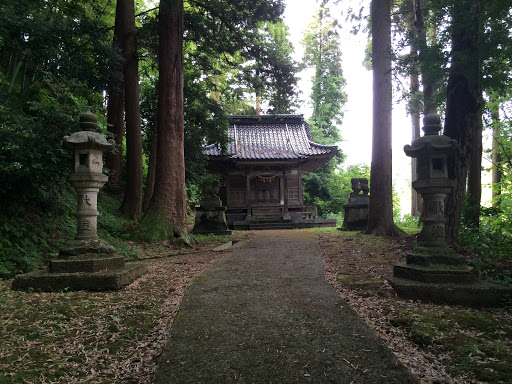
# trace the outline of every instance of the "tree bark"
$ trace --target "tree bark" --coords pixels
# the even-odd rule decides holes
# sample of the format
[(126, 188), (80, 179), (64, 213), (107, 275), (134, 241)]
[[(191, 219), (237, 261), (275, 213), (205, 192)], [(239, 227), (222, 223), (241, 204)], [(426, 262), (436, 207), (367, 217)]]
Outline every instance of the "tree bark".
[(382, 236), (389, 235), (400, 235), (403, 233), (393, 222), (392, 185), (392, 96), (391, 51), (391, 29), (390, 0), (373, 0), (371, 13), (372, 25), (372, 53), (373, 75), (373, 113), (372, 146), (371, 185), (368, 227), (364, 233)]
[[(420, 137), (421, 121), (420, 123), (421, 102), (419, 97), (420, 87), (417, 39), (423, 25), (423, 21), (420, 4), (419, 0), (414, 0), (411, 15), (408, 24), (409, 31), (415, 38), (411, 39), (410, 48), (411, 61), (410, 90), (411, 95), (410, 102), (410, 108), (412, 135), (411, 144), (415, 140)], [(411, 215), (417, 218), (421, 209), (421, 196), (411, 186)], [(416, 170), (417, 162), (416, 158), (411, 158), (411, 181), (416, 181)]]
[(145, 227), (152, 231), (153, 239), (162, 239), (174, 236), (186, 238), (186, 202), (184, 148), (184, 131), (183, 56), (183, 0), (162, 0), (160, 4), (159, 23), (159, 70), (157, 122), (158, 132), (156, 174), (154, 192), (148, 211), (143, 220)]
[(458, 141), (460, 150), (448, 168), (449, 178), (455, 180), (455, 186), (453, 192), (447, 198), (445, 209), (447, 219), (446, 228), (446, 238), (448, 245), (456, 242), (460, 226), (460, 222), (466, 187), (466, 183), (473, 139), (473, 134), (477, 131), (475, 125), (481, 123), (481, 61), (479, 57), (478, 41), (480, 33), (479, 10), (477, 2), (470, 0), (459, 0), (454, 3), (452, 10), (452, 40), (451, 65), (447, 88), (447, 98), (444, 134)]
[(155, 128), (151, 140), (149, 159), (148, 169), (146, 179), (146, 186), (144, 192), (143, 204), (142, 205), (143, 212), (146, 212), (148, 209), (154, 192), (155, 176), (156, 172), (157, 150), (157, 140), (158, 136), (157, 127), (155, 124)]
[(140, 219), (142, 211), (142, 183), (143, 179), (142, 154), (142, 141), (140, 115), (139, 90), (138, 60), (137, 45), (137, 31), (135, 23), (135, 19), (134, 0), (118, 0), (118, 7), (121, 6), (121, 44), (123, 56), (125, 60), (124, 69), (125, 114), (126, 124), (126, 163), (127, 175), (124, 202), (121, 209), (126, 216), (136, 220)]
[[(425, 26), (423, 11), (421, 0), (413, 0), (413, 5), (415, 34), (419, 48), (419, 65), (422, 78), (423, 98), (423, 111), (424, 115), (435, 114), (437, 113), (434, 101), (434, 97), (437, 89), (436, 84), (439, 79), (436, 79), (432, 66), (432, 59), (428, 57), (428, 51), (427, 32)], [(435, 31), (431, 34), (434, 38), (436, 35)], [(435, 42), (431, 42), (432, 45)]]
[[(118, 82), (111, 85), (108, 96), (107, 109), (107, 130), (113, 135), (116, 145), (115, 150), (106, 154), (106, 167), (112, 172), (109, 176), (109, 183), (112, 185), (119, 185), (120, 181), (122, 166), (124, 128), (123, 88), (124, 83), (121, 77)], [(120, 40), (121, 18), (121, 8), (118, 3), (116, 10), (113, 43), (114, 46), (119, 46)], [(123, 65), (119, 64), (115, 70), (121, 74), (123, 71)]]
[(501, 194), (501, 180), (502, 176), (501, 165), (501, 155), (500, 151), (501, 147), (500, 142), (501, 144), (500, 120), (499, 113), (499, 107), (497, 106), (491, 109), (492, 122), (493, 126), (492, 153), (492, 166), (491, 170), (492, 174), (492, 206), (497, 209), (500, 205), (500, 201), (498, 198)]
[(482, 145), (482, 133), (483, 125), (480, 114), (480, 121), (475, 121), (472, 127), (474, 130), (472, 134), (472, 138), (470, 158), (468, 177), (468, 197), (467, 201), (468, 207), (466, 214), (465, 223), (473, 227), (479, 227), (479, 223), (482, 191), (481, 185)]

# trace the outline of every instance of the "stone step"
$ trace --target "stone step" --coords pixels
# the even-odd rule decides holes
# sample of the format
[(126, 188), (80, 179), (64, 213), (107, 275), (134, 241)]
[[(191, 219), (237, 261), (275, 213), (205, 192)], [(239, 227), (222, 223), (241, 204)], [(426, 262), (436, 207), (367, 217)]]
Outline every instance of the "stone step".
[(249, 226), (251, 230), (256, 230), (277, 229), (293, 229), (293, 225), (289, 222), (286, 222), (283, 221), (279, 222), (265, 222), (255, 223), (251, 222)]
[(289, 220), (283, 220), (283, 217), (281, 216), (253, 216), (251, 220), (251, 221), (262, 222), (274, 222), (287, 221), (291, 221)]
[(463, 266), (467, 264), (467, 262), (464, 256), (456, 254), (430, 254), (418, 253), (413, 251), (407, 255), (406, 260), (407, 264), (411, 264), (421, 266), (441, 265), (456, 266)]
[(422, 266), (407, 264), (399, 264), (394, 266), (394, 276), (398, 278), (406, 279), (426, 283), (449, 283), (466, 284), (476, 282), (477, 277), (473, 267), (467, 265), (461, 266), (436, 265), (426, 266)]
[(492, 307), (509, 305), (512, 297), (512, 289), (484, 281), (478, 280), (469, 284), (458, 284), (454, 283), (444, 284), (439, 284), (420, 282), (393, 277), (389, 281), (392, 286), (399, 296), (405, 299), (412, 299), (430, 303), (456, 305), (465, 305), (479, 307)]

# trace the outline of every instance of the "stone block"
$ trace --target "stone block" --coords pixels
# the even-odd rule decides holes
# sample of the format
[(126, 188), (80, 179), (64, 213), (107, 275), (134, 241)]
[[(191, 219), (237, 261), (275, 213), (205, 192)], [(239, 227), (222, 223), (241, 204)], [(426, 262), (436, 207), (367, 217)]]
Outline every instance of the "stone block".
[(402, 279), (395, 277), (389, 280), (392, 286), (399, 296), (405, 299), (411, 299), (429, 303), (455, 305), (462, 305), (478, 307), (494, 307), (510, 305), (512, 296), (512, 289), (487, 282), (478, 280), (470, 284), (458, 284), (454, 283), (446, 284), (440, 284), (428, 283)]
[(98, 272), (107, 270), (122, 269), (125, 265), (124, 257), (115, 254), (114, 256), (98, 256), (98, 254), (85, 254), (78, 256), (74, 256), (64, 259), (55, 259), (50, 261), (50, 272), (55, 273), (93, 272)]
[(69, 290), (73, 291), (80, 290), (91, 290), (95, 291), (108, 290), (117, 290), (129, 284), (146, 272), (146, 268), (143, 264), (137, 263), (127, 263), (124, 268), (97, 272), (57, 273), (53, 273), (46, 271), (38, 271), (16, 276), (12, 284), (12, 289), (17, 290), (54, 291)]
[(474, 268), (467, 265), (459, 266), (438, 265), (434, 266), (422, 266), (406, 264), (399, 264), (394, 266), (394, 277), (429, 283), (454, 283), (465, 284), (474, 282), (476, 279)]

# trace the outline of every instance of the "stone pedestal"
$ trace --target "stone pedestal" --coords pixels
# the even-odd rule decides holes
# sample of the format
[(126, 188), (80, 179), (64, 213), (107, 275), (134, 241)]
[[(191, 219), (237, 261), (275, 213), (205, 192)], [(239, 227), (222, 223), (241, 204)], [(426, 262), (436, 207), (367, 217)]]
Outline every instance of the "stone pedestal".
[(413, 188), (423, 197), (423, 245), (414, 249), (407, 255), (406, 263), (393, 266), (394, 277), (389, 281), (400, 297), (436, 303), (481, 306), (497, 306), (509, 300), (512, 291), (504, 287), (478, 280), (474, 268), (467, 264), (465, 258), (447, 246), (445, 239), (445, 200), (453, 187), (453, 181), (447, 178), (447, 159), (457, 151), (457, 143), (449, 138), (439, 134), (441, 127), (439, 117), (431, 115), (424, 118), (424, 136), (418, 139), (411, 145), (407, 145), (403, 148), (408, 156), (418, 158), (418, 179), (412, 183)]
[(227, 208), (222, 206), (220, 198), (215, 194), (219, 192), (219, 187), (217, 183), (205, 183), (203, 186), (203, 193), (204, 197), (200, 202), (200, 206), (196, 211), (195, 223), (192, 233), (195, 234), (212, 234), (220, 236), (231, 235), (232, 231), (229, 230), (228, 227), (225, 213)]
[(369, 196), (357, 196), (355, 197), (350, 197), (348, 203), (349, 204), (344, 205), (344, 218), (341, 230), (358, 231), (366, 229), (368, 222)]
[(50, 261), (49, 269), (16, 276), (12, 284), (13, 289), (25, 290), (30, 289), (45, 291), (72, 290), (107, 290), (118, 289), (130, 283), (145, 272), (145, 267), (137, 263), (125, 263), (124, 257), (117, 254), (114, 247), (97, 238), (97, 197), (99, 191), (107, 181), (108, 177), (102, 173), (103, 161), (102, 157), (103, 153), (112, 147), (113, 142), (106, 140), (104, 136), (97, 132), (97, 117), (89, 111), (80, 116), (80, 126), (82, 130), (64, 138), (63, 147), (73, 150), (75, 155), (75, 171), (69, 178), (70, 183), (77, 191), (77, 234), (74, 240), (61, 249), (57, 258)]
[(339, 230), (357, 231), (364, 230), (368, 224), (369, 196), (368, 180), (365, 178), (353, 178), (351, 181), (353, 192), (351, 192), (348, 203), (344, 207), (344, 218), (342, 226)]

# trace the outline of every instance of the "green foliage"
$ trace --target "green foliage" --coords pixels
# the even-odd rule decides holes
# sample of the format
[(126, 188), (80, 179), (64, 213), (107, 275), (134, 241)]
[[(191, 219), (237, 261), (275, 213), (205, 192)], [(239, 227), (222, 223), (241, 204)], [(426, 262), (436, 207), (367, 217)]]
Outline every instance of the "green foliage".
[(298, 92), (296, 71), (299, 69), (297, 64), (291, 57), (294, 48), (288, 39), (289, 34), (288, 27), (282, 22), (266, 22), (258, 23), (252, 42), (239, 57), (240, 61), (238, 74), (235, 78), (240, 77), (240, 82), (246, 86), (245, 92), (256, 95), (256, 103), (268, 101), (268, 108), (267, 113), (278, 114), (290, 114), (297, 105)]
[(27, 272), (43, 267), (51, 257), (55, 256), (59, 245), (72, 238), (76, 230), (76, 222), (71, 213), (76, 206), (76, 199), (74, 193), (66, 188), (54, 203), (57, 208), (44, 212), (33, 206), (19, 205), (15, 215), (11, 212), (1, 212), (0, 217), (0, 257), (0, 278), (9, 278), (16, 274)]
[(309, 25), (305, 33), (303, 44), (305, 49), (304, 60), (305, 65), (315, 69), (315, 74), (313, 78), (312, 93), (311, 97), (313, 106), (312, 121), (312, 131), (317, 130), (326, 139), (333, 143), (341, 139), (337, 125), (341, 124), (343, 113), (342, 109), (347, 97), (343, 89), (346, 83), (342, 71), (341, 62), (340, 37), (337, 30), (338, 22), (330, 16), (329, 8), (320, 8), (315, 16), (314, 22)]
[(395, 219), (395, 224), (405, 231), (418, 231), (422, 228), (420, 226), (419, 217), (417, 216), (413, 216), (409, 214), (407, 214), (402, 217), (397, 217), (399, 218)]
[(351, 182), (351, 178), (361, 178), (366, 177), (369, 181), (370, 171), (370, 167), (363, 164), (347, 166), (346, 169), (340, 167), (335, 171), (323, 177), (314, 172), (303, 175), (304, 185), (304, 193), (305, 199), (308, 204), (317, 204), (319, 208), (319, 216), (329, 218), (337, 218), (341, 224), (344, 211), (343, 206), (348, 203), (348, 200), (352, 191)]
[(512, 226), (510, 220), (511, 209), (508, 206), (503, 213), (496, 214), (496, 210), (482, 208), (480, 228), (462, 226), (459, 235), (459, 241), (460, 245), (470, 248), (474, 254), (473, 263), (479, 273), (481, 278), (487, 279), (511, 286), (512, 286), (512, 262), (511, 258), (512, 242)]
[[(346, 83), (342, 73), (341, 60), (340, 40), (337, 21), (331, 17), (328, 8), (321, 7), (316, 13), (314, 21), (307, 28), (302, 42), (305, 49), (304, 60), (305, 65), (315, 69), (312, 88), (311, 99), (313, 110), (311, 119), (309, 123), (312, 140), (321, 144), (332, 145), (341, 139), (338, 127), (342, 120), (343, 115), (342, 108), (346, 101), (346, 95), (343, 89)], [(329, 213), (338, 214), (343, 210), (339, 198), (333, 199), (333, 195), (337, 195), (338, 182), (336, 175), (336, 169), (344, 159), (341, 151), (337, 156), (315, 171), (308, 174), (303, 175), (303, 179), (306, 202), (319, 205), (319, 214), (323, 216)]]

